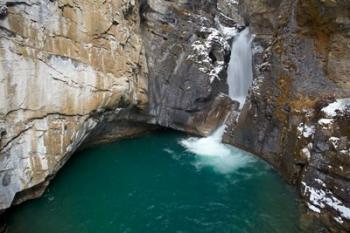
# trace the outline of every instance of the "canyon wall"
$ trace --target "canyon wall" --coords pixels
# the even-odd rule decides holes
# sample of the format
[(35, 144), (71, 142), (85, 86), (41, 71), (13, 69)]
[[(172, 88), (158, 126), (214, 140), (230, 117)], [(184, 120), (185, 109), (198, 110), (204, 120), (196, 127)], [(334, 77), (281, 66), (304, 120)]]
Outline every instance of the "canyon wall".
[[(169, 1), (159, 0), (108, 0), (104, 1), (76, 0), (7, 0), (0, 2), (0, 211), (29, 198), (40, 196), (48, 182), (82, 143), (86, 146), (131, 136), (153, 129), (150, 124), (180, 130), (199, 135), (208, 135), (230, 115), (225, 141), (253, 152), (272, 164), (289, 182), (297, 186), (310, 212), (323, 221), (322, 231), (345, 232), (350, 231), (350, 114), (347, 105), (350, 101), (350, 39), (350, 4), (345, 0), (306, 0), (302, 1), (280, 0), (246, 0), (242, 1), (226, 0)], [(237, 122), (237, 104), (227, 96), (226, 72), (232, 39), (243, 23), (249, 24), (255, 38), (253, 44), (254, 82), (246, 103)]]
[(350, 232), (350, 89), (350, 3), (346, 1), (332, 1), (310, 0), (297, 1), (281, 0), (277, 1), (261, 0), (243, 0), (239, 4), (240, 13), (255, 35), (254, 46), (254, 83), (251, 89), (248, 101), (244, 107), (237, 124), (231, 125), (225, 137), (225, 141), (253, 152), (272, 164), (290, 183), (297, 185), (299, 191), (311, 213), (321, 219), (325, 226), (316, 232)]
[(230, 55), (230, 47), (229, 42), (233, 35), (235, 22), (226, 18), (217, 7), (217, 1), (210, 0), (194, 1), (173, 1), (151, 0), (146, 2), (141, 6), (142, 28), (142, 35), (145, 45), (145, 49), (150, 77), (149, 82), (149, 103), (148, 112), (151, 123), (191, 133), (202, 135), (208, 135), (222, 123), (231, 109), (237, 107), (231, 99), (222, 93), (227, 93), (226, 75), (227, 65)]
[(121, 138), (133, 136), (154, 128), (148, 124), (163, 126), (201, 135), (207, 135), (220, 125), (231, 110), (237, 108), (236, 104), (223, 94), (227, 88), (225, 79), (230, 50), (229, 41), (232, 37), (226, 27), (221, 25), (220, 18), (230, 27), (234, 27), (234, 22), (224, 18), (217, 9), (215, 1), (183, 1), (179, 3), (155, 0), (150, 1), (120, 0), (96, 1), (74, 0), (33, 0), (27, 1), (7, 0), (0, 3), (0, 123), (0, 210), (6, 209), (10, 206), (41, 195), (50, 180), (65, 163), (77, 148), (108, 142)]
[(142, 40), (140, 36), (139, 3), (133, 0), (114, 0), (102, 1), (70, 0), (47, 1), (33, 0), (22, 1), (11, 0), (1, 3), (0, 32), (0, 129), (1, 133), (0, 152), (0, 210), (8, 208), (12, 203), (19, 203), (29, 198), (39, 196), (50, 177), (54, 175), (96, 126), (106, 121), (105, 112), (118, 112), (124, 108), (144, 108), (148, 101), (147, 92), (147, 71)]

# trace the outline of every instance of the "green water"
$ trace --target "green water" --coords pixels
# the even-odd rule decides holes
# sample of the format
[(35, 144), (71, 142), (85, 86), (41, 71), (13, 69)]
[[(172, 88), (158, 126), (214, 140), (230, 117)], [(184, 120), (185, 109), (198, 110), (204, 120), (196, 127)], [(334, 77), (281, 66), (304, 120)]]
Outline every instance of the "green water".
[(299, 212), (296, 194), (291, 187), (287, 186), (271, 168), (261, 161), (245, 154), (240, 166), (232, 167), (232, 171), (224, 170), (209, 162), (187, 151), (179, 144), (179, 140), (187, 136), (173, 132), (158, 132), (143, 137), (100, 146), (75, 154), (52, 182), (42, 198), (21, 205), (10, 212), (8, 218), (8, 233), (127, 233), (131, 232), (140, 233), (199, 233), (203, 232), (218, 233), (266, 233), (298, 233)]

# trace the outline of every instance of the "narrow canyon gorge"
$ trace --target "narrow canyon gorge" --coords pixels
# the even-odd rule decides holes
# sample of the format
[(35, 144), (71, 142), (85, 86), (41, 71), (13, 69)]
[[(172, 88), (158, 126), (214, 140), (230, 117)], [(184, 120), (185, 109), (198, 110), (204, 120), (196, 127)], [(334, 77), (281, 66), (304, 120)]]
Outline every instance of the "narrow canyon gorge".
[(300, 196), (301, 221), (312, 221), (318, 228), (312, 232), (350, 232), (350, 2), (346, 0), (105, 0), (0, 0), (0, 232), (6, 232), (6, 215), (10, 209), (26, 201), (41, 197), (57, 173), (75, 153), (99, 144), (104, 144), (163, 129), (170, 129), (204, 138), (180, 142), (191, 151), (215, 142), (222, 146), (221, 141), (254, 154), (269, 163)]

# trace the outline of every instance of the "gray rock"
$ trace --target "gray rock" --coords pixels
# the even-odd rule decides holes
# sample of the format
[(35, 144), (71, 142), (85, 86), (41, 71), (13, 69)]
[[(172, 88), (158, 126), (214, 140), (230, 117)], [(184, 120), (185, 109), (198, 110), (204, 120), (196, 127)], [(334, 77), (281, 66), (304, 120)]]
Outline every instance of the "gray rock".
[[(350, 4), (346, 1), (326, 1), (316, 0), (294, 1), (287, 0), (275, 1), (240, 1), (240, 13), (256, 35), (254, 42), (255, 51), (253, 59), (254, 65), (254, 83), (247, 103), (233, 130), (228, 130), (232, 135), (225, 135), (225, 141), (249, 150), (259, 155), (275, 167), (288, 181), (301, 187), (303, 181), (306, 186), (320, 190), (313, 179), (319, 178), (326, 187), (321, 189), (326, 193), (320, 202), (325, 203), (328, 197), (332, 200), (339, 200), (339, 204), (345, 209), (350, 208), (350, 193), (346, 192), (350, 186), (349, 179), (349, 159), (348, 142), (344, 139), (350, 137), (350, 119), (346, 109), (340, 112), (336, 110), (334, 116), (327, 116), (322, 112), (322, 108), (338, 99), (350, 97), (348, 64), (350, 55), (348, 47), (350, 22), (349, 15)], [(316, 215), (323, 224), (327, 232), (350, 232), (350, 217), (345, 215), (331, 205), (326, 205)], [(310, 134), (300, 134), (298, 127), (301, 125), (309, 127)], [(310, 192), (301, 193), (306, 203), (310, 201)], [(337, 148), (329, 141), (338, 137)]]
[(8, 10), (7, 6), (1, 6), (0, 4), (0, 19), (1, 19), (5, 18), (8, 14)]
[(143, 8), (143, 20), (142, 29), (150, 78), (149, 83), (150, 103), (148, 111), (154, 122), (160, 125), (201, 135), (208, 135), (221, 124), (228, 114), (232, 102), (226, 97), (220, 97), (220, 93), (227, 93), (226, 71), (230, 53), (229, 38), (220, 29), (220, 25), (215, 16), (220, 14), (216, 7), (216, 1), (185, 1), (181, 2), (157, 1), (148, 1)]

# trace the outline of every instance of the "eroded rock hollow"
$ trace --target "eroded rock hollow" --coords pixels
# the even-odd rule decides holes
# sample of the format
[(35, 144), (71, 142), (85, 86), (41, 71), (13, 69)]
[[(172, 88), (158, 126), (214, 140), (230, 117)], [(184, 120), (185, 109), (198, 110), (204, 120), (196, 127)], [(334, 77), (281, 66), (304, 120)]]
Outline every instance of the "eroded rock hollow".
[[(261, 0), (230, 1), (224, 0), (169, 1), (161, 0), (118, 0), (96, 1), (70, 0), (31, 0), (25, 1), (7, 0), (0, 3), (0, 210), (7, 210), (10, 206), (41, 195), (52, 178), (78, 148), (136, 135), (160, 126), (204, 136), (210, 134), (227, 119), (228, 124), (224, 138), (226, 142), (253, 152), (270, 163), (291, 183), (296, 185), (305, 201), (306, 208), (323, 223), (325, 232), (348, 232), (350, 228), (350, 112), (349, 108), (350, 100), (350, 2), (344, 1), (305, 0), (301, 1), (281, 0), (277, 1)], [(238, 114), (238, 103), (229, 99), (226, 73), (231, 51), (230, 45), (236, 33), (248, 24), (253, 37), (253, 83), (242, 111)]]

